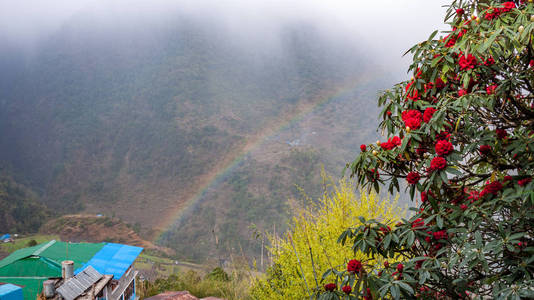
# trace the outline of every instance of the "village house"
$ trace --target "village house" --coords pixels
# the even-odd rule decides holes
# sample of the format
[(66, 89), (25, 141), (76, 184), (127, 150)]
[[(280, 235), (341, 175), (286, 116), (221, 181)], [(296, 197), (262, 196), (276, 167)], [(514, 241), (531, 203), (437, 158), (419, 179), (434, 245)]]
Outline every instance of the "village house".
[(136, 299), (135, 288), (137, 271), (133, 269), (133, 263), (144, 248), (114, 243), (70, 243), (53, 240), (48, 242), (16, 251), (4, 259), (0, 261), (0, 283), (8, 283), (22, 288), (22, 293), (24, 299), (81, 299), (132, 300)]

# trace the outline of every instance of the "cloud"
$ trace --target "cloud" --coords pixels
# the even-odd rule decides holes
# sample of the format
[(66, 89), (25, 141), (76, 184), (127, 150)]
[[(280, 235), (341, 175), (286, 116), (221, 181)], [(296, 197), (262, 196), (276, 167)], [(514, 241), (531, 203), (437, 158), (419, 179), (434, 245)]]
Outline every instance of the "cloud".
[(307, 22), (315, 25), (321, 31), (331, 37), (369, 45), (370, 49), (386, 61), (397, 61), (403, 52), (419, 41), (425, 39), (436, 28), (444, 29), (443, 20), (445, 13), (444, 0), (375, 0), (371, 1), (349, 0), (179, 0), (152, 0), (148, 1), (134, 0), (16, 0), (0, 0), (0, 40), (3, 44), (25, 47), (31, 47), (39, 41), (45, 39), (68, 21), (75, 21), (77, 16), (87, 14), (96, 14), (95, 23), (100, 19), (125, 22), (147, 22), (174, 18), (178, 13), (217, 22), (231, 32), (237, 38), (243, 40), (261, 39), (265, 40), (274, 39), (281, 28), (289, 23), (296, 22)]

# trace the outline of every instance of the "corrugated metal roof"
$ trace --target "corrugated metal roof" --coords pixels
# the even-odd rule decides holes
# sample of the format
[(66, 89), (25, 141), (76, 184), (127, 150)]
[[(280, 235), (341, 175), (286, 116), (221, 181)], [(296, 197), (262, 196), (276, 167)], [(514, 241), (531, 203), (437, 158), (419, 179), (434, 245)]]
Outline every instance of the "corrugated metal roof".
[(0, 299), (10, 299), (8, 300), (15, 299), (22, 300), (23, 298), (22, 288), (12, 284), (4, 284), (0, 285)]
[[(115, 279), (119, 280), (133, 263), (139, 254), (140, 254), (144, 248), (133, 246), (111, 243), (107, 243), (104, 247), (91, 258), (82, 268), (86, 266), (93, 266), (99, 273), (113, 275)], [(75, 273), (81, 271), (78, 268)]]
[(68, 300), (72, 300), (79, 296), (95, 283), (104, 276), (101, 274), (92, 267), (88, 266), (72, 278), (68, 280), (56, 290), (64, 298)]

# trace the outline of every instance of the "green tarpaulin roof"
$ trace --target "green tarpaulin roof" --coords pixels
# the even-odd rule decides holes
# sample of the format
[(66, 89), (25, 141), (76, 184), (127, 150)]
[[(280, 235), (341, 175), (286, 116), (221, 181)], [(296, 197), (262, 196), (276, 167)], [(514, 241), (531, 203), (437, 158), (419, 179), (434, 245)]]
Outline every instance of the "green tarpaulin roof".
[(23, 290), (25, 299), (35, 299), (35, 295), (41, 292), (42, 288), (42, 282), (50, 277), (61, 277), (61, 262), (65, 260), (73, 260), (75, 270), (81, 267), (91, 259), (98, 252), (104, 247), (105, 243), (69, 243), (52, 240), (52, 241), (35, 246), (18, 250), (14, 252), (0, 262), (0, 281), (24, 286)]

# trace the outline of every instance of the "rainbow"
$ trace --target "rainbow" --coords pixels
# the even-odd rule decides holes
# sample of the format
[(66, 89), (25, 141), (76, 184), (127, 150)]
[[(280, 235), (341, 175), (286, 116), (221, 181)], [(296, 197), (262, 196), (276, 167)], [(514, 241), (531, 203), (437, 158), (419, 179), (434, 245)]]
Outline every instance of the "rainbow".
[(253, 136), (248, 138), (241, 150), (232, 157), (223, 161), (223, 163), (217, 166), (207, 175), (199, 186), (196, 193), (182, 204), (171, 210), (167, 216), (163, 216), (161, 222), (155, 227), (160, 229), (154, 240), (157, 242), (161, 240), (162, 236), (176, 224), (179, 224), (191, 209), (205, 196), (207, 192), (220, 184), (228, 174), (230, 174), (244, 159), (247, 155), (262, 146), (271, 138), (298, 122), (311, 113), (334, 99), (348, 95), (381, 75), (382, 74), (367, 74), (349, 82), (343, 85), (339, 88), (326, 94), (316, 98), (309, 102), (298, 106), (295, 113), (282, 116), (269, 123), (272, 125), (265, 128)]

